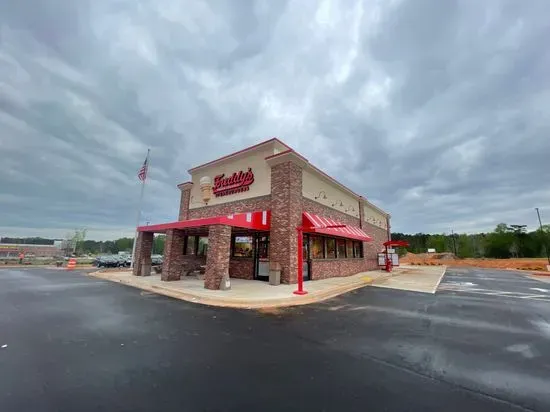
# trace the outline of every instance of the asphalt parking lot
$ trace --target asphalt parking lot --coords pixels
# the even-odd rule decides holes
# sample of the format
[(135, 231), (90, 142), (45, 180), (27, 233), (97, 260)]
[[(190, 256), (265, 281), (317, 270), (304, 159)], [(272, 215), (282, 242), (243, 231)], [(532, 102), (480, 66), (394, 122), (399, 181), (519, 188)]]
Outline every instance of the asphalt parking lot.
[(550, 410), (550, 395), (547, 378), (550, 374), (550, 306), (546, 297), (548, 285), (510, 272), (459, 269), (449, 270), (435, 295), (374, 288), (365, 288), (316, 305), (265, 312), (214, 308), (176, 300), (71, 272), (37, 269), (1, 269), (0, 274), (0, 347), (0, 377), (0, 411), (176, 410), (196, 411), (263, 410), (332, 411), (373, 410), (396, 411), (483, 411)]

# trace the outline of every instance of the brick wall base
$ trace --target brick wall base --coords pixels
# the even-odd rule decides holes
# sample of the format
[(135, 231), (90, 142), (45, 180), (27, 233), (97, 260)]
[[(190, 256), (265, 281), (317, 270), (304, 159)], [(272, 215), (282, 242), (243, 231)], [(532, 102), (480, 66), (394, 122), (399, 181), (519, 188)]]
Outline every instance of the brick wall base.
[(206, 266), (206, 256), (184, 255), (181, 270), (181, 277), (186, 276), (192, 272), (202, 270), (201, 266)]
[(365, 259), (333, 259), (331, 260), (311, 260), (311, 268), (312, 280), (326, 279), (326, 278), (350, 276), (367, 270)]
[(253, 263), (253, 259), (247, 259), (243, 258), (241, 259), (231, 259), (229, 263), (229, 273), (231, 278), (235, 278), (253, 280), (253, 269), (254, 265)]

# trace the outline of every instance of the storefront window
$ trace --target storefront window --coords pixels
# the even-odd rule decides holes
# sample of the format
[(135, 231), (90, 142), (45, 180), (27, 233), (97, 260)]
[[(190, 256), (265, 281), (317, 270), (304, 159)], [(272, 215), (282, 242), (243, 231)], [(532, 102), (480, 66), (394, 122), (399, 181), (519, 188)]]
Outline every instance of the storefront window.
[(207, 255), (208, 243), (208, 237), (198, 237), (198, 242), (197, 255), (200, 256), (205, 256)]
[(326, 241), (326, 258), (336, 258), (336, 240), (333, 238), (327, 238)]
[(233, 257), (253, 257), (253, 248), (254, 240), (252, 236), (235, 236), (234, 241)]
[(350, 240), (346, 240), (346, 245), (347, 257), (349, 258), (353, 258), (354, 256), (353, 243), (354, 242)]
[(363, 257), (362, 248), (362, 243), (357, 241), (355, 241), (353, 242), (354, 252), (354, 256), (355, 258), (359, 258)]
[(345, 239), (338, 239), (336, 240), (337, 244), (337, 254), (338, 258), (346, 258), (346, 243)]
[(317, 236), (313, 236), (310, 238), (311, 252), (310, 250), (311, 258), (314, 259), (323, 259), (324, 257), (324, 238)]
[(186, 239), (185, 245), (185, 249), (184, 254), (189, 255), (194, 255), (196, 250), (195, 246), (196, 244), (196, 236), (187, 236)]

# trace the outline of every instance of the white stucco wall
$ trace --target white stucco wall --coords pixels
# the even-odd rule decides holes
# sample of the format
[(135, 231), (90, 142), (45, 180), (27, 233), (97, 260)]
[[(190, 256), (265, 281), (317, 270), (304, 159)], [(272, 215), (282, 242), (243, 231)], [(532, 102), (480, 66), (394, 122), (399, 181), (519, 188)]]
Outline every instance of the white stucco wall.
[(351, 216), (359, 218), (359, 204), (357, 198), (352, 195), (348, 192), (342, 189), (323, 176), (312, 169), (303, 169), (303, 175), (302, 192), (304, 197), (315, 201), (323, 205), (347, 214)]
[(366, 222), (382, 228), (387, 229), (387, 223), (386, 216), (375, 209), (368, 205), (364, 205), (364, 218)]

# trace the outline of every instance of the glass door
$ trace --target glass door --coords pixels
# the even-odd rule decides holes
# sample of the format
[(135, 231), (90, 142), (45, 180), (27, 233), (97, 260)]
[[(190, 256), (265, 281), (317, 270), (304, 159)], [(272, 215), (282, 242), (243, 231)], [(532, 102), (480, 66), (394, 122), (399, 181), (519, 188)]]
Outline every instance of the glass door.
[(255, 243), (254, 266), (254, 278), (258, 280), (269, 281), (269, 235), (265, 234), (260, 234), (255, 236)]
[(305, 234), (303, 236), (303, 270), (302, 268), (303, 276), (303, 280), (305, 281), (310, 280), (311, 267), (310, 262), (311, 264), (310, 255), (310, 246), (309, 235)]

